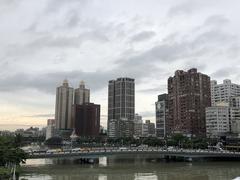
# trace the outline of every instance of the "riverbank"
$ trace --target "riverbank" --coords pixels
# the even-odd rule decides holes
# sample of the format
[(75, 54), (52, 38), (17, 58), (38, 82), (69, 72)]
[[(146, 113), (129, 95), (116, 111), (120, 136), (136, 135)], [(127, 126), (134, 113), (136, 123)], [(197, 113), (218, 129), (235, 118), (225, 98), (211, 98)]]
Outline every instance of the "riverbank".
[(11, 174), (10, 170), (4, 167), (0, 167), (0, 179), (7, 179), (11, 177)]
[[(0, 180), (7, 179), (9, 179), (13, 175), (10, 169), (9, 168), (1, 167), (0, 168)], [(15, 171), (16, 178), (17, 177), (19, 177), (22, 172), (22, 170), (20, 166), (18, 166)]]

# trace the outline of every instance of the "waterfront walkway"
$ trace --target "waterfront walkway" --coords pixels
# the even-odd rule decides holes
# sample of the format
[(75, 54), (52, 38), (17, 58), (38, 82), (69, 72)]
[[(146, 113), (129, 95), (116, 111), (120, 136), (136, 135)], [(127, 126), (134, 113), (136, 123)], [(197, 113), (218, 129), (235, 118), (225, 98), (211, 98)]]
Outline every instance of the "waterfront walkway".
[(100, 148), (76, 151), (68, 150), (53, 152), (47, 152), (49, 151), (44, 152), (40, 151), (38, 152), (34, 152), (29, 154), (29, 159), (50, 158), (66, 158), (70, 157), (87, 158), (96, 158), (104, 156), (117, 155), (126, 155), (145, 154), (143, 155), (152, 154), (162, 156), (174, 157), (195, 158), (236, 158), (240, 159), (240, 152), (220, 151), (202, 150), (180, 149), (176, 149), (166, 150), (166, 149), (150, 147), (151, 148), (142, 148), (144, 149), (136, 148), (104, 148)]

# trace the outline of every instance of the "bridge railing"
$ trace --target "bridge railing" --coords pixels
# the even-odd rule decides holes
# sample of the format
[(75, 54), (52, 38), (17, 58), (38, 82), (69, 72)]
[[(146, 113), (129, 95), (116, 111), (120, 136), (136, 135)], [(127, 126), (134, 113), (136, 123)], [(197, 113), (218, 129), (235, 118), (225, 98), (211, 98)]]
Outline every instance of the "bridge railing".
[(119, 149), (113, 148), (108, 148), (96, 149), (92, 149), (77, 151), (72, 151), (68, 149), (68, 150), (57, 152), (41, 152), (43, 151), (36, 152), (29, 154), (30, 158), (32, 156), (41, 156), (60, 155), (73, 154), (71, 155), (86, 154), (94, 154), (99, 153), (103, 154), (112, 153), (124, 152), (122, 153), (131, 152), (158, 152), (162, 154), (166, 153), (175, 154), (204, 154), (229, 154), (233, 155), (232, 154), (240, 155), (240, 152), (222, 151), (205, 150), (189, 149), (166, 149), (160, 148), (150, 147), (148, 148), (126, 148), (121, 149), (120, 147)]

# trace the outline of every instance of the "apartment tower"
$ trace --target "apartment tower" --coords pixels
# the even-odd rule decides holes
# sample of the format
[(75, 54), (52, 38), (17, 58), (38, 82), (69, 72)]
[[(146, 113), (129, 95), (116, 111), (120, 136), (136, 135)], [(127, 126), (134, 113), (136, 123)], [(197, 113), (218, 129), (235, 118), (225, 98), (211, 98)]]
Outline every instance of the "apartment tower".
[(168, 82), (168, 102), (169, 108), (168, 121), (169, 129), (171, 133), (180, 133), (184, 134), (188, 136), (205, 136), (206, 134), (205, 108), (211, 106), (210, 77), (197, 71), (197, 69), (193, 68), (186, 72), (182, 70), (176, 70), (174, 77), (169, 77)]
[[(110, 80), (108, 86), (108, 130), (109, 134), (111, 132), (112, 136), (116, 137), (120, 135), (124, 135), (124, 132), (118, 132), (120, 131), (119, 124), (121, 124), (121, 126), (123, 126), (122, 124), (126, 122), (126, 126), (128, 126), (129, 122), (134, 120), (135, 108), (135, 86), (134, 79), (123, 77), (124, 78), (119, 78), (116, 80)], [(120, 121), (125, 121), (120, 123), (119, 123)], [(129, 131), (129, 128), (127, 128), (128, 130)], [(113, 131), (114, 128), (114, 133)]]
[(56, 88), (56, 99), (55, 112), (56, 128), (62, 130), (68, 130), (73, 128), (73, 125), (71, 117), (71, 110), (73, 103), (73, 98), (74, 90), (71, 86), (70, 88), (67, 80), (64, 80), (62, 86)]
[(80, 88), (75, 89), (74, 102), (74, 104), (78, 104), (81, 105), (85, 103), (89, 103), (90, 101), (90, 89), (86, 89), (85, 86), (85, 85), (84, 81), (81, 81), (79, 87)]

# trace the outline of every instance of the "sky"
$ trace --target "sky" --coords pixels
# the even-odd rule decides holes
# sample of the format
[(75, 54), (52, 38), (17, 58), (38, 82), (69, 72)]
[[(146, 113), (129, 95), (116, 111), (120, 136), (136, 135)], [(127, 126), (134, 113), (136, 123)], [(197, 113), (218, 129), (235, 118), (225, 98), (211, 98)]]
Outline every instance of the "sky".
[(239, 0), (127, 0), (40, 0), (36, 1), (30, 0), (0, 0), (0, 129), (14, 130), (18, 128), (26, 128), (30, 126), (44, 127), (48, 118), (53, 118), (55, 109), (55, 97), (56, 87), (61, 85), (63, 80), (67, 79), (72, 87), (77, 88), (80, 81), (84, 80), (86, 85), (91, 91), (91, 102), (101, 105), (101, 124), (106, 127), (107, 117), (107, 91), (108, 81), (120, 77), (129, 77), (135, 79), (136, 113), (142, 115), (144, 120), (149, 119), (155, 123), (155, 102), (159, 94), (167, 92), (167, 79), (178, 69), (187, 70), (193, 67), (221, 83), (223, 79), (230, 79), (235, 83), (240, 84), (240, 41)]

